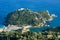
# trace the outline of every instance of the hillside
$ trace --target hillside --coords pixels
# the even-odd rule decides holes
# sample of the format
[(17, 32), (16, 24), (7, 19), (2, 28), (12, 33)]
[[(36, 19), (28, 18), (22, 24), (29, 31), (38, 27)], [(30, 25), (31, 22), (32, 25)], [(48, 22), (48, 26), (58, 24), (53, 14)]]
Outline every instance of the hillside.
[(59, 27), (48, 28), (45, 30), (43, 31), (49, 31), (56, 32), (60, 32), (60, 26), (57, 26)]
[(9, 25), (7, 24), (14, 25), (20, 25), (18, 26), (25, 25), (29, 25), (36, 26), (40, 26), (40, 27), (44, 25), (46, 22), (46, 21), (50, 19), (50, 15), (48, 11), (48, 10), (38, 12), (34, 12), (29, 9), (22, 8), (15, 11), (11, 12), (7, 15), (5, 22), (5, 25)]

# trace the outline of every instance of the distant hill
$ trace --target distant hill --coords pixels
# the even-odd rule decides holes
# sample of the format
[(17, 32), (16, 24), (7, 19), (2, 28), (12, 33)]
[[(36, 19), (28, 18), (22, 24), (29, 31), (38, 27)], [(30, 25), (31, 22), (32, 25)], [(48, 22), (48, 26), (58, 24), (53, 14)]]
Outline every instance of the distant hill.
[(56, 32), (60, 32), (60, 26), (57, 26), (59, 27), (48, 28), (45, 30), (43, 31), (49, 31)]
[(43, 26), (46, 22), (46, 21), (50, 19), (50, 16), (48, 10), (38, 12), (34, 12), (29, 9), (22, 8), (15, 11), (11, 12), (7, 15), (5, 22), (5, 25), (9, 25), (7, 24), (14, 25), (20, 25), (18, 26), (22, 25), (26, 25), (39, 26)]

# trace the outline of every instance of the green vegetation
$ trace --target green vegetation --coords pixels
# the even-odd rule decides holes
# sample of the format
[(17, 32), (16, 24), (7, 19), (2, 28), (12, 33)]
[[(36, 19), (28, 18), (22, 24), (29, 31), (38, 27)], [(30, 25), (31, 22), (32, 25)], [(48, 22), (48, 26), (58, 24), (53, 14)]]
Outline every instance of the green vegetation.
[(16, 30), (16, 31), (4, 32), (0, 33), (0, 40), (60, 40), (60, 36), (59, 38), (60, 35), (60, 32), (50, 31), (38, 32), (27, 32), (22, 34), (22, 31), (21, 33), (22, 30)]
[(50, 18), (50, 14), (49, 14), (48, 10), (43, 11), (38, 12), (39, 14), (40, 15), (41, 15), (44, 20), (48, 20)]
[[(19, 25), (20, 26), (20, 25), (32, 25), (32, 26), (37, 26), (40, 25), (41, 26), (41, 23), (43, 23), (45, 21), (46, 22), (46, 20), (50, 19), (50, 15), (49, 16), (47, 10), (46, 11), (41, 11), (41, 12), (34, 12), (28, 9), (24, 9), (24, 10), (17, 10), (8, 14), (6, 18), (5, 25), (11, 24), (11, 25)], [(36, 19), (36, 18), (38, 18)], [(38, 19), (38, 20), (37, 20)]]
[[(24, 26), (24, 25), (32, 25), (32, 26), (37, 26), (40, 25), (39, 27), (41, 27), (42, 23), (44, 25), (46, 21), (50, 19), (50, 16), (47, 10), (44, 11), (40, 11), (40, 12), (34, 12), (28, 9), (24, 9), (22, 10), (20, 9), (20, 10), (17, 10), (8, 14), (5, 21), (5, 25), (11, 24), (10, 25), (18, 25), (18, 26)], [(60, 31), (57, 32), (58, 28), (56, 30), (53, 28), (53, 29), (47, 29), (42, 31), (42, 32), (24, 32), (24, 33), (22, 33), (22, 29), (16, 30), (15, 31), (2, 32), (0, 33), (0, 40), (60, 40)], [(59, 30), (60, 30), (60, 29)], [(54, 31), (55, 30), (55, 31)]]
[(56, 32), (60, 32), (60, 26), (56, 27), (55, 27), (44, 30), (45, 31), (49, 31)]

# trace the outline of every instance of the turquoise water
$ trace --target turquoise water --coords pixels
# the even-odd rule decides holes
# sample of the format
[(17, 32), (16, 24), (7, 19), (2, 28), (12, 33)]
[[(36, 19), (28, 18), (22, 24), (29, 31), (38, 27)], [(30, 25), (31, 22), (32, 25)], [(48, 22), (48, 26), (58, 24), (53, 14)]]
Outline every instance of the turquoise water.
[(41, 27), (43, 28), (30, 28), (30, 31), (33, 32), (43, 32), (41, 31), (47, 29), (44, 27), (45, 28)]
[(30, 31), (33, 32), (39, 32), (40, 31), (41, 33), (42, 29), (43, 28), (30, 28)]
[(0, 24), (0, 28), (4, 28), (4, 25)]

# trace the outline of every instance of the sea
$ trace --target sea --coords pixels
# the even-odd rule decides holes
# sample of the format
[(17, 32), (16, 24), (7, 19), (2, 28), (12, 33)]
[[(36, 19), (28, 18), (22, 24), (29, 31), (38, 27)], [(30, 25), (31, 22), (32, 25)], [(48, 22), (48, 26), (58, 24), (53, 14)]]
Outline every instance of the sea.
[[(56, 14), (57, 17), (53, 19), (55, 20), (53, 20), (49, 23), (50, 27), (53, 27), (60, 26), (60, 0), (0, 0), (0, 28), (3, 28), (4, 27), (3, 24), (8, 13), (9, 13), (20, 8), (27, 8), (31, 10), (37, 12), (35, 11), (48, 10), (50, 14)], [(38, 29), (38, 28), (37, 27), (37, 29)], [(39, 30), (40, 30), (40, 29), (39, 28)]]

